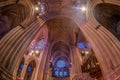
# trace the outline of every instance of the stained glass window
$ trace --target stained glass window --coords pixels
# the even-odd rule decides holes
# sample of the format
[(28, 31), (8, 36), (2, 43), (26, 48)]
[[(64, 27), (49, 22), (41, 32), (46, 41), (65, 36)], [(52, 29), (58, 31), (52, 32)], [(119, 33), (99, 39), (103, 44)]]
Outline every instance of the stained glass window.
[(45, 43), (44, 39), (41, 39), (38, 43), (38, 47), (39, 49), (43, 49)]
[(40, 9), (41, 13), (45, 13), (45, 4), (40, 4)]
[(64, 71), (64, 76), (67, 76), (68, 74), (68, 72), (66, 71)]
[(78, 44), (78, 48), (83, 49), (85, 48), (85, 44), (84, 46), (83, 42), (78, 42), (77, 46)]
[(55, 72), (56, 77), (57, 76), (59, 76), (59, 73), (57, 69)]
[(53, 76), (56, 77), (68, 77), (69, 75), (69, 68), (66, 62), (67, 61), (62, 60), (58, 60), (53, 67)]
[(17, 76), (20, 76), (21, 74), (21, 72), (24, 66), (24, 64), (25, 63), (21, 62), (18, 69), (17, 74)]
[(61, 60), (60, 60), (58, 61), (57, 61), (56, 65), (58, 65), (56, 66), (60, 68), (65, 67), (65, 61)]
[(22, 70), (24, 66), (24, 63), (21, 63), (19, 69)]
[(32, 70), (32, 66), (29, 65), (27, 69), (27, 72), (31, 72)]

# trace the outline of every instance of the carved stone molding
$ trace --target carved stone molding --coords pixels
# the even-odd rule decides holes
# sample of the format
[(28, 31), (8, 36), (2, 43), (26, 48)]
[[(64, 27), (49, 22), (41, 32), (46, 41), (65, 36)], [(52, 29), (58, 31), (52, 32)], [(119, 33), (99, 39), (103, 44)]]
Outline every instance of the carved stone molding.
[(13, 75), (9, 73), (5, 68), (0, 65), (0, 80), (13, 80), (12, 76)]
[(111, 75), (114, 80), (120, 80), (120, 66), (114, 71), (115, 72)]

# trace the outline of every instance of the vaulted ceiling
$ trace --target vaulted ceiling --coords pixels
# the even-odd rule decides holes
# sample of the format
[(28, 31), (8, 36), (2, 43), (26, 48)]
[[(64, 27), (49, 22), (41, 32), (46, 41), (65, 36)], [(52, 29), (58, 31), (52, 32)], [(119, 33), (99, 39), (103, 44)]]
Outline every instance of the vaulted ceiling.
[(84, 41), (85, 39), (83, 36), (83, 35), (78, 26), (75, 22), (70, 19), (63, 17), (58, 17), (60, 18), (55, 18), (48, 21), (46, 23), (48, 27), (48, 32), (49, 36), (48, 34), (50, 42), (56, 41), (54, 42), (58, 41), (62, 41), (70, 45), (75, 45), (76, 43), (77, 40), (78, 42), (78, 38), (79, 36), (79, 40)]

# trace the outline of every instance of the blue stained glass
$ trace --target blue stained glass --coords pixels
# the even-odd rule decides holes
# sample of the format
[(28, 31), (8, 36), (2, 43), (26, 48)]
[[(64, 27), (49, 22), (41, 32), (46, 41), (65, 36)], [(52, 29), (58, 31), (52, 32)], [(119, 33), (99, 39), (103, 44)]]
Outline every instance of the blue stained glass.
[(67, 76), (68, 74), (65, 70), (64, 72), (64, 76)]
[(59, 74), (61, 76), (63, 76), (62, 70)]
[(58, 61), (54, 64), (57, 66), (54, 66), (54, 71), (53, 69), (54, 73), (53, 76), (58, 77), (67, 77), (69, 73), (66, 68), (69, 67), (65, 64), (67, 64), (66, 61), (65, 61), (61, 59), (60, 60), (56, 60)]
[(83, 49), (85, 48), (84, 44), (82, 42), (78, 42), (78, 48)]
[(55, 74), (57, 77), (59, 72), (57, 70), (56, 72), (55, 70)]
[(65, 65), (65, 61), (61, 60), (57, 61), (57, 65), (56, 63), (57, 67), (61, 68), (64, 67), (65, 67), (66, 63)]
[(32, 71), (32, 67), (30, 66), (28, 66), (27, 70), (28, 72)]
[(44, 45), (44, 43), (45, 43), (43, 39), (39, 41), (38, 44), (38, 48), (42, 49)]
[(40, 7), (42, 13), (46, 12), (45, 11), (45, 5), (43, 4), (41, 4)]
[(24, 65), (22, 62), (20, 65), (20, 69), (23, 69)]

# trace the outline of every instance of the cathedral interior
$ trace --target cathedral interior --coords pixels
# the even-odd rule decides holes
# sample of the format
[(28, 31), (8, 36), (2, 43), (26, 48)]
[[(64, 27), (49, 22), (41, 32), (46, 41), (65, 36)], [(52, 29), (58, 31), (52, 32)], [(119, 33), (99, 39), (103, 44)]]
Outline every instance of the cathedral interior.
[(120, 0), (0, 0), (0, 80), (120, 80)]

